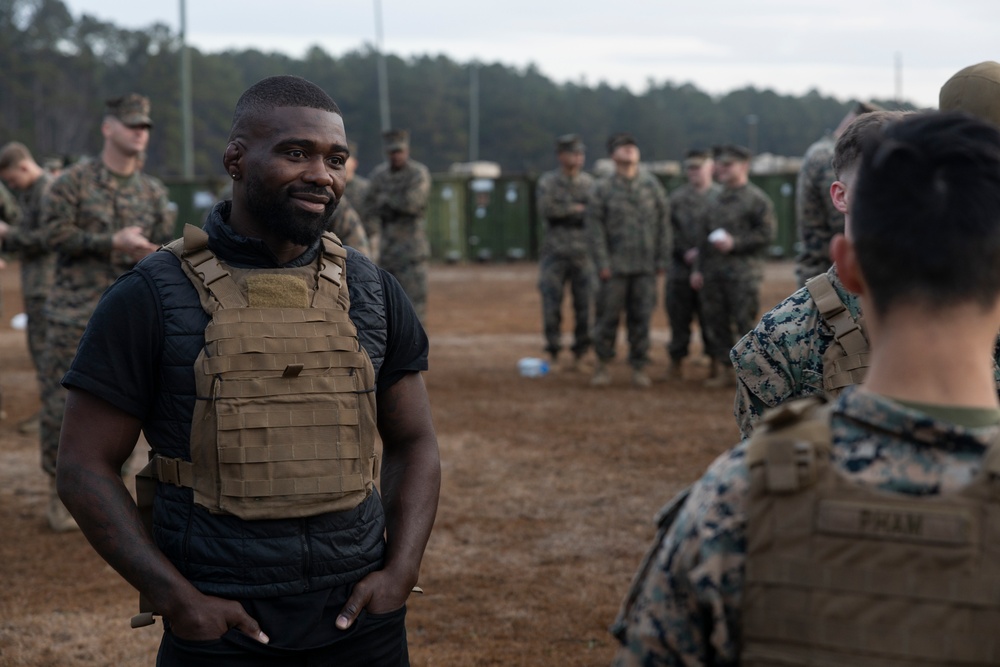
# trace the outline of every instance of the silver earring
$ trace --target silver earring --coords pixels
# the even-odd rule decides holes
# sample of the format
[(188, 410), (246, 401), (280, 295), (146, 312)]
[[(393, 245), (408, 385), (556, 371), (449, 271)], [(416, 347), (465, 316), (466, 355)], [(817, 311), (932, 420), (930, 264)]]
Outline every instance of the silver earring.
[(237, 179), (237, 177), (238, 177), (236, 173), (232, 173), (231, 175), (233, 179)]

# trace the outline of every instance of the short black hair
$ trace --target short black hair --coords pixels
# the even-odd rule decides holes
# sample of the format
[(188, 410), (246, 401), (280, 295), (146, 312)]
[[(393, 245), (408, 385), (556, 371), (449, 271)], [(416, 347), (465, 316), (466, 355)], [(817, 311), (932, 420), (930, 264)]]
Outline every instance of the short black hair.
[(921, 113), (890, 123), (865, 141), (851, 212), (851, 234), (875, 311), (884, 316), (893, 307), (910, 303), (939, 309), (953, 304), (977, 303), (985, 309), (993, 306), (1000, 295), (1000, 128), (965, 113)]
[(246, 131), (246, 126), (263, 113), (279, 107), (305, 107), (319, 109), (342, 115), (340, 109), (331, 97), (317, 85), (303, 78), (289, 75), (280, 75), (266, 78), (253, 85), (242, 94), (236, 105), (233, 118), (230, 140)]

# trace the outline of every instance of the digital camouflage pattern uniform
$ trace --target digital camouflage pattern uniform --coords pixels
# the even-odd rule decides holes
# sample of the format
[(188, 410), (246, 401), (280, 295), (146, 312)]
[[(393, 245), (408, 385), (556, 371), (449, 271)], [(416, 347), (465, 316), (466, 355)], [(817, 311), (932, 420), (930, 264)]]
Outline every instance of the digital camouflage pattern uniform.
[(712, 223), (712, 207), (722, 190), (721, 184), (713, 183), (706, 191), (700, 193), (689, 184), (682, 184), (670, 194), (671, 225), (673, 241), (673, 250), (667, 275), (665, 295), (665, 306), (671, 330), (671, 339), (667, 347), (669, 357), (677, 363), (688, 355), (691, 335), (691, 327), (694, 317), (698, 317), (704, 339), (705, 332), (700, 312), (699, 294), (689, 285), (693, 266), (685, 263), (684, 256), (688, 250), (699, 247), (701, 241), (714, 227)]
[[(13, 227), (21, 223), (22, 217), (22, 211), (13, 193), (5, 187), (3, 183), (0, 183), (0, 221), (5, 222)], [(2, 408), (2, 397), (0, 397), (0, 418), (4, 418), (5, 414)]]
[(827, 136), (813, 144), (806, 152), (797, 179), (795, 206), (797, 227), (801, 250), (796, 259), (796, 274), (800, 288), (810, 278), (828, 270), (832, 264), (829, 247), (831, 238), (844, 230), (844, 215), (835, 208), (830, 198), (830, 187), (836, 178), (832, 164), (835, 142), (833, 136)]
[(425, 320), (427, 293), (427, 267), (430, 251), (425, 229), (426, 225), (425, 213), (428, 203), (431, 181), (428, 169), (422, 164), (411, 159), (400, 170), (392, 171), (387, 163), (380, 164), (370, 175), (370, 185), (363, 209), (368, 217), (366, 227), (369, 237), (378, 236), (379, 265), (397, 279), (410, 299), (421, 321)]
[(48, 324), (46, 346), (48, 358), (46, 362), (47, 378), (43, 385), (43, 403), (40, 421), (43, 469), (53, 475), (66, 393), (60, 386), (61, 379), (68, 370), (88, 321), (103, 291), (135, 264), (128, 255), (112, 251), (112, 236), (126, 226), (141, 226), (150, 242), (161, 244), (172, 240), (176, 213), (169, 208), (166, 189), (160, 181), (139, 171), (125, 178), (114, 175), (98, 157), (67, 170), (53, 183), (43, 205), (43, 219), (51, 247), (56, 254), (55, 278), (45, 309)]
[[(834, 340), (834, 330), (822, 317), (807, 288), (803, 287), (781, 302), (761, 318), (760, 322), (733, 347), (730, 358), (738, 376), (734, 412), (743, 439), (748, 438), (764, 411), (791, 399), (824, 394), (824, 355)], [(845, 289), (834, 266), (826, 273), (837, 294), (855, 322), (861, 318), (861, 306), (859, 298)], [(994, 371), (1000, 393), (1000, 366), (994, 361)]]
[(670, 256), (670, 208), (666, 191), (654, 175), (641, 169), (633, 179), (627, 179), (617, 174), (597, 179), (585, 215), (596, 272), (610, 268), (612, 278), (600, 281), (596, 309), (594, 347), (598, 358), (605, 361), (614, 357), (616, 335), (621, 313), (625, 312), (629, 346), (629, 364), (636, 370), (642, 370), (649, 362), (650, 321), (656, 302), (656, 272), (667, 270)]
[(11, 229), (3, 241), (3, 251), (17, 254), (21, 265), (21, 282), (25, 313), (28, 318), (27, 329), (28, 347), (40, 381), (44, 373), (42, 367), (45, 345), (46, 319), (44, 313), (44, 306), (52, 285), (55, 258), (48, 245), (47, 233), (42, 224), (42, 202), (53, 180), (49, 173), (43, 173), (30, 188), (16, 193), (23, 214), (20, 223)]
[[(658, 665), (697, 665), (734, 666), (740, 664), (741, 610), (745, 571), (747, 494), (749, 485), (745, 442), (719, 457), (695, 485), (672, 524), (659, 535), (650, 554), (649, 566), (634, 581), (635, 598), (614, 628), (623, 644), (614, 662), (618, 667)], [(970, 429), (944, 422), (893, 401), (851, 386), (836, 399), (831, 425), (833, 441), (832, 460), (836, 469), (850, 481), (887, 492), (920, 495), (948, 494), (968, 485), (977, 471), (987, 447), (1000, 431), (997, 425)], [(983, 410), (983, 423), (1000, 424), (1000, 412)]]
[(341, 241), (343, 245), (352, 247), (366, 256), (370, 257), (371, 250), (367, 235), (358, 212), (354, 208), (346, 195), (342, 196), (326, 229), (335, 234)]
[(355, 209), (361, 217), (363, 225), (367, 216), (366, 212), (362, 208), (366, 200), (368, 191), (370, 187), (370, 180), (359, 175), (355, 174), (352, 179), (345, 184), (343, 197), (354, 203)]
[(583, 172), (570, 176), (559, 169), (542, 174), (537, 184), (536, 195), (538, 215), (544, 226), (544, 238), (540, 253), (540, 272), (538, 285), (542, 298), (543, 326), (547, 352), (555, 357), (561, 349), (561, 322), (563, 294), (568, 282), (571, 291), (575, 324), (572, 351), (576, 357), (582, 356), (590, 348), (591, 309), (596, 277), (585, 225), (585, 214), (573, 211), (574, 205), (586, 205), (594, 182), (593, 177)]
[(706, 333), (706, 353), (715, 361), (727, 360), (732, 346), (744, 334), (752, 329), (757, 317), (760, 284), (763, 276), (763, 260), (776, 228), (775, 216), (772, 202), (760, 188), (749, 182), (743, 186), (735, 188), (725, 187), (719, 195), (711, 214), (713, 229), (723, 228), (733, 237), (734, 245), (731, 252), (724, 254), (719, 251), (703, 235), (696, 267), (703, 274), (704, 284), (700, 295), (704, 329)]

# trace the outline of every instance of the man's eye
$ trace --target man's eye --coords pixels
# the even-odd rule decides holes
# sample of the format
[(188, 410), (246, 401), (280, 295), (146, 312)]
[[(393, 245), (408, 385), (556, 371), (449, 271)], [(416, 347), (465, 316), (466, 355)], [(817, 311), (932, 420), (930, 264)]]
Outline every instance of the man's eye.
[(288, 155), (292, 157), (298, 158), (305, 157), (305, 153), (301, 150), (296, 149), (288, 152)]
[(335, 166), (341, 166), (345, 163), (345, 159), (341, 156), (331, 156), (328, 160), (329, 163)]

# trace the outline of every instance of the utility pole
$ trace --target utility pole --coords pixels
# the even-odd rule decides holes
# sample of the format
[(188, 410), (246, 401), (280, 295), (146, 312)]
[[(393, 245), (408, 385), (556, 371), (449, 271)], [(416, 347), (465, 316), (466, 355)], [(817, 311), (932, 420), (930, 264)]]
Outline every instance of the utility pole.
[(186, 40), (186, 0), (180, 0), (180, 82), (181, 104), (182, 134), (182, 174), (185, 179), (193, 179), (194, 173), (191, 85), (190, 58)]
[(391, 123), (386, 63), (383, 48), (383, 39), (381, 5), (381, 0), (374, 0), (375, 25), (376, 33), (377, 67), (381, 122), (381, 128), (384, 132), (392, 128)]
[(470, 121), (469, 130), (469, 154), (468, 158), (469, 162), (474, 162), (478, 161), (479, 145), (479, 88), (478, 63), (474, 61), (470, 65), (470, 108), (469, 117)]

